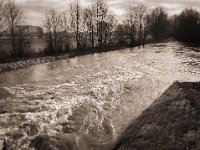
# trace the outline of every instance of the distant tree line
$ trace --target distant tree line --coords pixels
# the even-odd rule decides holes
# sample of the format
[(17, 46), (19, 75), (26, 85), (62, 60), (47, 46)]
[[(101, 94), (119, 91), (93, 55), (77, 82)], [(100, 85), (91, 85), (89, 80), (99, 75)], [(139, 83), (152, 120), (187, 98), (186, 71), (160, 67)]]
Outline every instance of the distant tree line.
[[(63, 52), (69, 52), (71, 43), (76, 43), (76, 48), (77, 52), (94, 51), (104, 51), (113, 48), (142, 46), (144, 47), (146, 42), (151, 41), (160, 41), (172, 37), (180, 41), (185, 42), (200, 43), (200, 12), (192, 8), (183, 10), (181, 14), (172, 16), (168, 16), (164, 8), (156, 8), (152, 10), (141, 4), (136, 5), (132, 4), (125, 13), (120, 21), (118, 20), (116, 15), (109, 8), (107, 3), (103, 0), (97, 0), (86, 7), (82, 7), (79, 0), (75, 0), (67, 7), (66, 11), (60, 12), (53, 9), (46, 11), (42, 25), (44, 36), (46, 43), (46, 53), (53, 54), (57, 54)], [(6, 31), (12, 47), (12, 57), (23, 57), (23, 52), (27, 49), (29, 49), (31, 43), (26, 40), (26, 36), (21, 28), (26, 22), (22, 8), (13, 1), (11, 0), (0, 2), (0, 40), (3, 33)]]
[(174, 32), (174, 36), (177, 40), (185, 42), (200, 43), (200, 12), (196, 11), (198, 10), (190, 9), (186, 9), (179, 15), (174, 16), (173, 20)]

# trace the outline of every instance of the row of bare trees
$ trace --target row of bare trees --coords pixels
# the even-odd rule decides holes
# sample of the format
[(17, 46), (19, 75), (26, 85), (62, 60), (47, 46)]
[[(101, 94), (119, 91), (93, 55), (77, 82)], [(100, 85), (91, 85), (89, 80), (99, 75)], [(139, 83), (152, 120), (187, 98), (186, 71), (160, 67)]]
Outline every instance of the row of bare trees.
[(122, 20), (124, 22), (121, 24), (117, 23), (116, 15), (110, 10), (107, 4), (104, 0), (97, 0), (90, 5), (85, 8), (82, 7), (79, 0), (74, 0), (74, 2), (70, 4), (70, 6), (67, 11), (62, 12), (58, 12), (54, 10), (47, 11), (44, 21), (44, 28), (46, 32), (47, 41), (48, 45), (48, 50), (52, 53), (61, 51), (65, 50), (66, 51), (68, 50), (69, 46), (73, 41), (69, 41), (73, 36), (76, 43), (77, 50), (89, 49), (93, 50), (97, 48), (101, 50), (114, 45), (119, 45), (123, 46), (125, 43), (131, 47), (143, 45), (144, 47), (146, 39), (148, 35), (152, 35), (156, 39), (162, 38), (167, 27), (169, 22), (168, 17), (165, 11), (161, 8), (157, 8), (150, 12), (145, 6), (140, 4), (135, 6), (135, 5), (129, 7)]
[(46, 12), (46, 15), (44, 21), (44, 28), (46, 32), (47, 41), (49, 49), (51, 53), (57, 52), (60, 50), (68, 50), (70, 38), (75, 40), (77, 50), (85, 49), (87, 48), (94, 49), (97, 47), (100, 49), (113, 44), (113, 34), (117, 21), (113, 12), (110, 11), (107, 5), (103, 0), (99, 0), (95, 3), (93, 3), (89, 6), (85, 8), (81, 7), (79, 0), (75, 0), (70, 6), (68, 10), (63, 12), (58, 12), (54, 10), (50, 10)]

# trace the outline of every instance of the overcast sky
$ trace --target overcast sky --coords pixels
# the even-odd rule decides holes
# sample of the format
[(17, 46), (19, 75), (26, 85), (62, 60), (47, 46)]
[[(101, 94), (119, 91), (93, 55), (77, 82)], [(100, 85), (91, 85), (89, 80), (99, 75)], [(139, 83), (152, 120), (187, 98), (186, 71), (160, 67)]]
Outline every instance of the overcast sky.
[[(136, 3), (141, 3), (147, 6), (147, 8), (151, 9), (155, 7), (164, 7), (169, 14), (169, 15), (176, 14), (180, 13), (184, 8), (189, 7), (189, 8), (194, 7), (200, 10), (200, 0), (107, 0), (107, 2), (111, 10), (115, 12), (115, 13), (119, 15), (123, 14), (126, 9), (131, 5), (138, 4)], [(73, 0), (14, 0), (19, 4), (21, 4), (26, 16), (27, 22), (27, 24), (37, 25), (41, 25), (42, 19), (44, 15), (46, 10), (51, 9), (55, 9), (58, 11), (62, 11), (67, 9), (69, 5), (69, 3)], [(92, 2), (92, 0), (80, 0), (82, 5), (86, 6)]]

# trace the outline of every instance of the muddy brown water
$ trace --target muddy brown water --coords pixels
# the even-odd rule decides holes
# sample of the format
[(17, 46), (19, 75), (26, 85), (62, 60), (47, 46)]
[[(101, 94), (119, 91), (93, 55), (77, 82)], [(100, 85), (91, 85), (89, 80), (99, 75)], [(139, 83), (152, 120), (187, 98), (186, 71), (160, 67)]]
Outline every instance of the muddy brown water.
[(96, 54), (73, 58), (68, 60), (61, 60), (49, 63), (36, 65), (26, 69), (22, 69), (1, 74), (0, 79), (0, 135), (1, 139), (6, 139), (9, 149), (30, 149), (31, 142), (36, 136), (43, 135), (53, 136), (62, 134), (75, 139), (77, 145), (83, 145), (84, 142), (88, 149), (108, 149), (117, 138), (134, 118), (138, 116), (147, 108), (176, 80), (183, 81), (189, 81), (191, 82), (200, 80), (200, 48), (187, 47), (177, 42), (168, 42), (170, 43), (151, 44), (142, 49), (135, 48), (109, 52), (100, 54)]

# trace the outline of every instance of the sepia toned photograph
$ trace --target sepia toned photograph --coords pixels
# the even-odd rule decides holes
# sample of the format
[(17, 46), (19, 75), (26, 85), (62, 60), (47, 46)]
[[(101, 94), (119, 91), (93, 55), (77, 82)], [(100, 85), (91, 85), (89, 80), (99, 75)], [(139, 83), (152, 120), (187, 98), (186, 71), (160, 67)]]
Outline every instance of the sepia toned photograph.
[(0, 150), (200, 150), (200, 0), (0, 0)]

